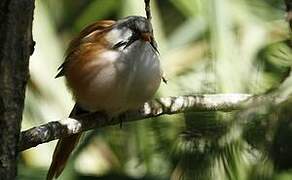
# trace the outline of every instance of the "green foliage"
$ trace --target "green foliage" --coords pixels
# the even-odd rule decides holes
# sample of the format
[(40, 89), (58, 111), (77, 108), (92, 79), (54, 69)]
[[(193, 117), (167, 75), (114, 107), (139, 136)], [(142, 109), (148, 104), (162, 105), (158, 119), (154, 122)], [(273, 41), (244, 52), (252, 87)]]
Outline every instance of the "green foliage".
[[(172, 179), (209, 180), (216, 179), (221, 180), (278, 179), (292, 179), (291, 168), (291, 115), (290, 111), (291, 103), (278, 106), (269, 103), (247, 108), (243, 111), (232, 113), (192, 113), (162, 117), (158, 119), (126, 124), (122, 127), (109, 127), (88, 133), (68, 165), (61, 179), (151, 179), (156, 180)], [(292, 87), (290, 78), (291, 54), (288, 25), (284, 20), (284, 5), (282, 1), (274, 0), (185, 0), (153, 1), (152, 7), (154, 32), (161, 52), (160, 58), (169, 82), (166, 86), (162, 84), (158, 96), (176, 96), (188, 94), (198, 94), (232, 92), (244, 92), (258, 94), (276, 90), (286, 79), (289, 83), (286, 88)], [(73, 102), (62, 80), (53, 80), (57, 67), (62, 61), (62, 56), (68, 41), (86, 25), (99, 19), (116, 19), (129, 15), (144, 15), (144, 0), (74, 0), (51, 0), (49, 1), (36, 1), (36, 9), (34, 27), (34, 37), (37, 43), (35, 52), (31, 62), (31, 81), (27, 94), (23, 128), (25, 128), (67, 116)], [(53, 142), (22, 153), (19, 179), (42, 179), (50, 161), (48, 154), (52, 154)]]

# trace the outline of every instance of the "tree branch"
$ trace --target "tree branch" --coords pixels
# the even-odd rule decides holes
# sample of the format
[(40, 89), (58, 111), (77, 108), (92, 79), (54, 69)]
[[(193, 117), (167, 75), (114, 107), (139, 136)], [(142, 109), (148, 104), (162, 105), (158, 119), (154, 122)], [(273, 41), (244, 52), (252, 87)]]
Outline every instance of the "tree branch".
[(91, 129), (114, 125), (124, 122), (128, 122), (140, 120), (148, 118), (157, 117), (157, 116), (191, 112), (218, 111), (223, 111), (228, 112), (241, 109), (245, 106), (245, 102), (253, 96), (246, 94), (216, 94), (212, 95), (199, 95), (191, 96), (169, 97), (157, 99), (146, 103), (138, 110), (126, 112), (117, 118), (108, 119), (103, 113), (90, 113), (79, 116), (75, 119), (69, 118), (63, 119), (59, 121), (53, 121), (43, 125), (26, 130), (21, 133), (21, 138), (19, 147), (19, 151), (22, 151), (38, 145), (47, 142)]
[(151, 12), (150, 5), (150, 0), (144, 0), (145, 6), (145, 8), (146, 16), (149, 21), (150, 23), (152, 18)]
[(284, 3), (285, 1), (287, 15), (286, 19), (289, 23), (290, 27), (291, 30), (292, 28), (292, 1), (290, 0), (285, 0)]

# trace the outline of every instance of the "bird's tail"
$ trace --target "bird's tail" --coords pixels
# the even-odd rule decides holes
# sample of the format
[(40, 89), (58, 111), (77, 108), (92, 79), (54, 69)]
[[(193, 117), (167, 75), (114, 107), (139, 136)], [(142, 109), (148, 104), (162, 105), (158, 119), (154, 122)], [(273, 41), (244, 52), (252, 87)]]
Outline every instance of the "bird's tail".
[[(54, 178), (58, 178), (62, 172), (65, 167), (66, 163), (68, 160), (70, 155), (77, 144), (82, 134), (83, 133), (79, 133), (70, 136), (59, 139), (59, 140), (54, 151), (53, 157), (52, 158), (52, 162), (49, 169), (47, 176), (47, 180), (51, 180)], [(79, 112), (82, 111), (77, 105), (75, 105), (69, 117), (73, 117), (81, 113)]]

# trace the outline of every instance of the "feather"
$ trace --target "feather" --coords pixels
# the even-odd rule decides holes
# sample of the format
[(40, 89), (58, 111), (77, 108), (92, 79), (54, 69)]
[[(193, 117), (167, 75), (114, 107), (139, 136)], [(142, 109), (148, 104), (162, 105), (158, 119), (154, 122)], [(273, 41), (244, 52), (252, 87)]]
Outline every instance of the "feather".
[(66, 51), (66, 57), (64, 62), (58, 67), (58, 71), (59, 71), (55, 77), (56, 78), (60, 77), (65, 75), (65, 70), (69, 60), (71, 59), (69, 58), (68, 58), (73, 52), (77, 52), (75, 50), (79, 48), (81, 44), (86, 43), (91, 43), (96, 41), (100, 41), (97, 39), (100, 38), (100, 35), (109, 30), (110, 30), (115, 23), (117, 21), (109, 20), (102, 20), (89, 25), (82, 30), (76, 38), (71, 41), (67, 50)]
[[(51, 165), (50, 166), (47, 176), (47, 180), (52, 180), (53, 178), (57, 178), (62, 172), (65, 167), (67, 160), (68, 162), (69, 157), (73, 150), (76, 146), (82, 134), (83, 133), (77, 133), (79, 134), (75, 134), (68, 137), (62, 138), (59, 140), (55, 149), (54, 152)], [(81, 114), (87, 112), (82, 109), (76, 104), (70, 114), (69, 117), (73, 117)]]

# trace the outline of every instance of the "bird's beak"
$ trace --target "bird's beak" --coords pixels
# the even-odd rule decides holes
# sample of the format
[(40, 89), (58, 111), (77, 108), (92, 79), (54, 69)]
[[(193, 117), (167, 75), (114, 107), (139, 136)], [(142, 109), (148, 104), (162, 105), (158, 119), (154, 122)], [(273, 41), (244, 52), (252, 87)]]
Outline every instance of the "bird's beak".
[(153, 48), (158, 54), (160, 52), (158, 51), (156, 43), (152, 34), (150, 33), (142, 33), (141, 35), (141, 39), (145, 41), (145, 42), (149, 42)]
[(147, 42), (151, 42), (152, 41), (152, 37), (151, 33), (142, 33), (141, 35), (141, 39)]

